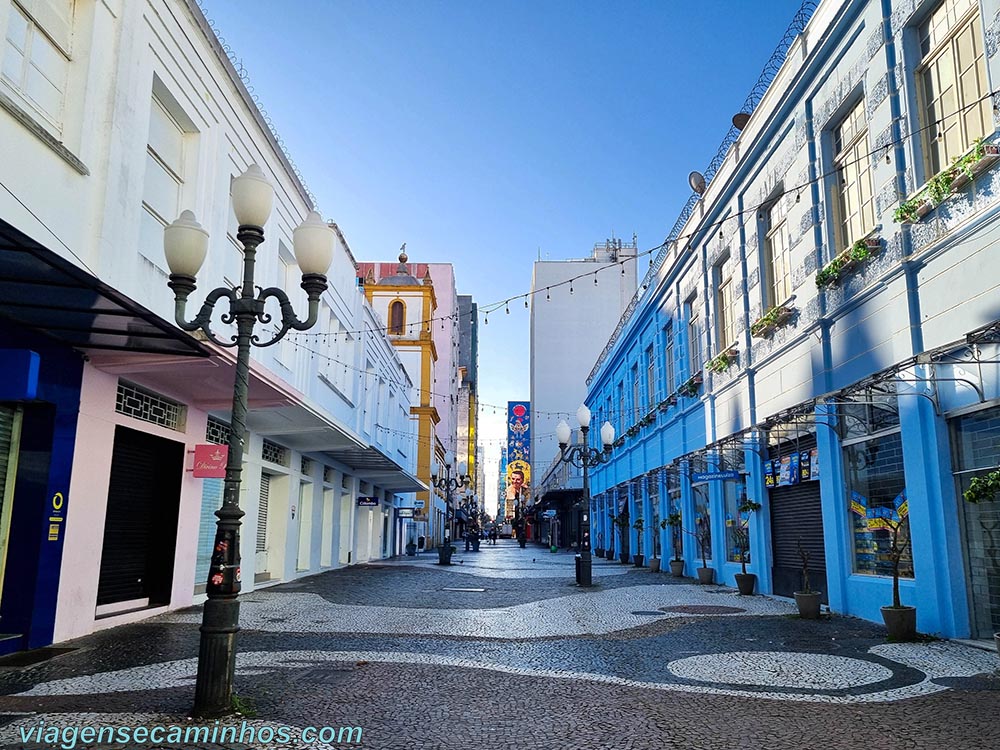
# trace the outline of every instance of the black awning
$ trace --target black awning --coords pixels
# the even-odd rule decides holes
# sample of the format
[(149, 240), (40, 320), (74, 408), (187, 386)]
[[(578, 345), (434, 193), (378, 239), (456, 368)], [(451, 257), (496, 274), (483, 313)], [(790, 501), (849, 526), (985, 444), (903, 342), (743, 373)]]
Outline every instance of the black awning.
[(37, 332), (71, 347), (84, 350), (112, 350), (207, 357), (211, 353), (193, 337), (171, 324), (0, 219), (0, 319)]
[(427, 486), (386, 455), (375, 446), (359, 447), (349, 447), (324, 451), (328, 456), (348, 466), (363, 480), (390, 491), (403, 493), (425, 491), (429, 490)]

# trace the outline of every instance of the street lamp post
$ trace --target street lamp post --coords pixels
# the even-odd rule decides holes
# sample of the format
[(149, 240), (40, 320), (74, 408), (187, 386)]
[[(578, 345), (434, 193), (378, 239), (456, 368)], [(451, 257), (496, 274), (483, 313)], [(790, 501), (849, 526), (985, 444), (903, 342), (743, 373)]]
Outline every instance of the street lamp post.
[(446, 493), (445, 536), (443, 545), (439, 550), (439, 564), (450, 564), (451, 552), (451, 542), (447, 535), (448, 526), (447, 513), (452, 507), (452, 496), (454, 491), (460, 488), (468, 487), (472, 480), (466, 473), (466, 466), (463, 461), (457, 468), (457, 475), (453, 478), (452, 473), (454, 462), (454, 455), (449, 451), (445, 456), (444, 465), (436, 464), (431, 477), (432, 486)]
[[(218, 520), (207, 585), (200, 640), (194, 714), (200, 717), (218, 717), (231, 711), (241, 584), (240, 529), (243, 511), (238, 507), (246, 429), (251, 346), (269, 346), (279, 341), (289, 330), (307, 330), (317, 322), (321, 294), (328, 288), (326, 274), (332, 259), (334, 235), (315, 210), (293, 232), (294, 255), (302, 272), (301, 285), (308, 295), (308, 319), (300, 322), (285, 291), (275, 287), (263, 289), (255, 297), (254, 274), (256, 250), (264, 239), (264, 227), (272, 208), (274, 190), (258, 165), (254, 164), (232, 183), (233, 208), (239, 223), (237, 238), (243, 247), (243, 280), (239, 288), (220, 287), (209, 293), (194, 320), (186, 321), (185, 308), (189, 296), (196, 288), (196, 277), (208, 251), (208, 234), (187, 209), (164, 232), (164, 250), (170, 273), (168, 285), (175, 293), (175, 317), (177, 325), (187, 331), (201, 330), (214, 344), (237, 349), (230, 435), (222, 506), (215, 512)], [(280, 306), (281, 317), (277, 332), (266, 342), (253, 332), (256, 323), (269, 324), (273, 318), (264, 308), (270, 298)], [(217, 302), (226, 299), (229, 307), (219, 315), (223, 324), (236, 323), (236, 333), (222, 340), (211, 329), (211, 319)]]
[(582, 510), (580, 538), (580, 560), (577, 575), (577, 583), (582, 586), (592, 586), (592, 567), (590, 529), (590, 512), (589, 467), (609, 461), (611, 448), (615, 437), (615, 430), (607, 420), (600, 429), (603, 451), (587, 446), (587, 440), (592, 412), (585, 405), (581, 405), (576, 413), (582, 435), (581, 445), (568, 446), (571, 434), (569, 426), (564, 419), (557, 425), (556, 433), (560, 448), (560, 460), (583, 469)]

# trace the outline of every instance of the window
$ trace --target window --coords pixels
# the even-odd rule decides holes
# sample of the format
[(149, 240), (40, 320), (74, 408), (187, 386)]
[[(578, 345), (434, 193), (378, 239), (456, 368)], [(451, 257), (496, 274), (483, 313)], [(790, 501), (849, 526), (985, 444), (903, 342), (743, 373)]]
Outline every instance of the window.
[(767, 281), (767, 292), (768, 296), (765, 300), (765, 308), (774, 307), (786, 301), (792, 294), (791, 266), (791, 250), (786, 219), (787, 211), (786, 202), (778, 199), (766, 211), (765, 262), (765, 273)]
[[(893, 566), (890, 556), (894, 525), (899, 525), (898, 544), (903, 545), (909, 536), (908, 505), (906, 500), (901, 438), (900, 432), (897, 430), (846, 444), (843, 449), (847, 496), (854, 551), (854, 573), (891, 577)], [(912, 550), (907, 550), (900, 563), (900, 577), (913, 578)]]
[(935, 175), (971, 146), (974, 140), (992, 132), (990, 98), (979, 101), (988, 91), (978, 2), (974, 0), (943, 0), (919, 28), (920, 45), (922, 60), (917, 73), (925, 130), (924, 143), (928, 175)]
[(842, 120), (834, 131), (835, 170), (839, 182), (838, 203), (838, 232), (836, 240), (842, 248), (850, 247), (873, 229), (875, 222), (874, 217), (871, 160), (869, 156), (868, 135), (864, 102), (862, 98)]
[(640, 388), (640, 378), (638, 365), (633, 365), (631, 373), (632, 375), (632, 398), (631, 403), (632, 415), (631, 422), (638, 420), (640, 416), (641, 401)]
[(2, 67), (2, 79), (60, 132), (69, 61), (68, 55), (73, 13), (73, 0), (37, 0), (20, 4), (10, 3)]
[(726, 559), (731, 562), (741, 563), (741, 552), (745, 551), (745, 561), (750, 564), (749, 543), (750, 538), (749, 519), (750, 513), (741, 513), (738, 508), (747, 500), (746, 489), (743, 481), (728, 480), (723, 482), (726, 546)]
[(150, 119), (143, 188), (140, 249), (146, 257), (162, 268), (165, 262), (163, 258), (163, 231), (165, 226), (176, 219), (180, 213), (181, 188), (184, 182), (184, 130), (160, 100), (155, 95), (151, 100)]
[(668, 323), (664, 328), (665, 370), (665, 389), (667, 395), (673, 394), (676, 389), (675, 374), (675, 359), (676, 361), (674, 334), (672, 324)]
[(625, 415), (626, 407), (624, 401), (624, 386), (622, 382), (617, 383), (617, 397), (618, 421), (616, 428), (619, 433), (623, 432), (626, 426), (625, 421)]
[(693, 299), (687, 303), (688, 313), (688, 350), (689, 366), (688, 371), (690, 377), (702, 369), (703, 357), (701, 335), (701, 323), (698, 311), (694, 308), (695, 303)]
[(651, 346), (646, 350), (647, 368), (647, 399), (646, 401), (647, 409), (653, 409), (657, 390), (656, 385), (655, 359), (653, 347)]
[(712, 560), (712, 534), (708, 487), (706, 483), (692, 484), (695, 517), (694, 521), (695, 537), (697, 545), (697, 557), (706, 561)]
[(403, 302), (399, 300), (395, 300), (390, 304), (389, 311), (389, 333), (393, 335), (402, 335), (404, 332), (404, 306)]
[(717, 352), (725, 351), (736, 342), (736, 304), (733, 275), (725, 275), (721, 263), (716, 269), (716, 318), (718, 343)]

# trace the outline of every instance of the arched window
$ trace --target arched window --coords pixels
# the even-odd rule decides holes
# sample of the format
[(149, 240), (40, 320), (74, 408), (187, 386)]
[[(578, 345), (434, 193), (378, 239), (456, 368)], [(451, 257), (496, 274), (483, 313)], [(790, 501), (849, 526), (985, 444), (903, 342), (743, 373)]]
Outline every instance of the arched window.
[(389, 309), (389, 334), (402, 335), (404, 331), (404, 305), (402, 301), (396, 300), (391, 303)]

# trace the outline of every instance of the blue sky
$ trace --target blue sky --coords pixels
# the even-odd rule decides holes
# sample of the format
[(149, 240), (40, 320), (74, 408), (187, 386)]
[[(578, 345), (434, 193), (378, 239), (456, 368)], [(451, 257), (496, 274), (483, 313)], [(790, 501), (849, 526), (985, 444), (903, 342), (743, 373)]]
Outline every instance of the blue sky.
[[(326, 217), (338, 222), (358, 260), (392, 260), (405, 240), (411, 261), (454, 263), (459, 293), (472, 295), (482, 305), (529, 291), (533, 259), (581, 257), (613, 234), (628, 239), (636, 232), (641, 251), (661, 243), (688, 197), (687, 173), (704, 169), (799, 6), (800, 0), (693, 2), (415, 0), (201, 0), (206, 13), (248, 70), (255, 90)], [(520, 304), (480, 325), (480, 398), (484, 405), (528, 398), (528, 311)], [(484, 409), (480, 427), (491, 461), (503, 432), (503, 415)]]

